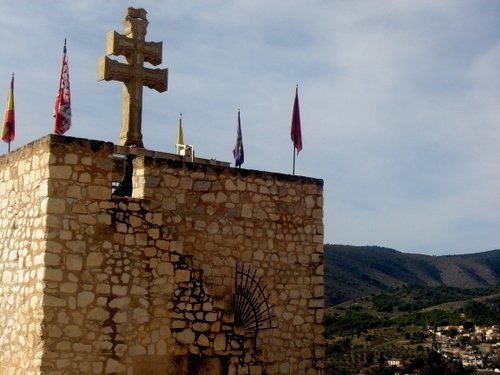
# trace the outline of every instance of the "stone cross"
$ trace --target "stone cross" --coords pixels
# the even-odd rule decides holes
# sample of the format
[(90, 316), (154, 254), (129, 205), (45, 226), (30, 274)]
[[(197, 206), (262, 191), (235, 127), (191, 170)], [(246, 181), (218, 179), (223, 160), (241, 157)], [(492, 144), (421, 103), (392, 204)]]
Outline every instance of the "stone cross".
[(142, 117), (142, 94), (144, 86), (163, 92), (167, 90), (168, 74), (168, 69), (155, 69), (144, 67), (144, 62), (148, 62), (154, 66), (159, 65), (162, 60), (162, 42), (145, 42), (145, 36), (147, 32), (148, 21), (146, 17), (147, 12), (141, 8), (128, 8), (124, 23), (124, 36), (114, 31), (108, 32), (106, 38), (106, 55), (124, 56), (126, 61), (122, 63), (103, 56), (98, 60), (98, 81), (104, 80), (108, 81), (115, 80), (123, 82), (122, 109), (122, 122), (119, 141), (119, 145), (143, 147), (141, 127)]

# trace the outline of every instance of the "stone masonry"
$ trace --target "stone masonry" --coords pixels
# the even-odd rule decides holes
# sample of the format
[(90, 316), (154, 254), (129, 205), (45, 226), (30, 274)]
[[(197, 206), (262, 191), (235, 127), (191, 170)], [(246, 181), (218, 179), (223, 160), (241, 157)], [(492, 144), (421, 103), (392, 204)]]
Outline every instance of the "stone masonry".
[[(0, 373), (11, 375), (112, 374), (135, 375), (253, 375), (276, 374), (323, 375), (324, 362), (323, 319), (323, 182), (316, 179), (228, 167), (201, 160), (187, 162), (177, 155), (160, 155), (103, 142), (49, 135), (0, 158)], [(113, 158), (117, 151), (135, 153), (132, 197), (112, 197)]]

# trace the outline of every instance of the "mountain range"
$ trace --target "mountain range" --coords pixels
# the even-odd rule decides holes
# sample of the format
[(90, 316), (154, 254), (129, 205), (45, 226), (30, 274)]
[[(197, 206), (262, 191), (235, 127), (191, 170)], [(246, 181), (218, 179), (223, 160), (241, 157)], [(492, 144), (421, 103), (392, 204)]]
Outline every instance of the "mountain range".
[(329, 307), (347, 301), (373, 294), (377, 294), (392, 287), (400, 287), (406, 285), (447, 286), (463, 288), (477, 288), (500, 284), (500, 249), (471, 254), (435, 256), (405, 253), (393, 249), (374, 246), (363, 246), (335, 245), (325, 244), (324, 249), (325, 275), (325, 306)]

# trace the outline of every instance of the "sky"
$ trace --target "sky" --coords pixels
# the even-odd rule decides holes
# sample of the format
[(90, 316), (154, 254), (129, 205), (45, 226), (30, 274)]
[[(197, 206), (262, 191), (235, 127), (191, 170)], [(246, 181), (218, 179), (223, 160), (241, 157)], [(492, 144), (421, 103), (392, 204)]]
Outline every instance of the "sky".
[(234, 163), (232, 152), (236, 139), (237, 112), (240, 108), (245, 158), (243, 168), (292, 174), (293, 146), (289, 135), (296, 84), (299, 88), (303, 149), (296, 159), (296, 174), (324, 180), (324, 209), (325, 243), (384, 246), (407, 252), (437, 255), (471, 253), (500, 248), (500, 0), (296, 0), (126, 1), (0, 0), (2, 51), (0, 62), (0, 101), (6, 99), (11, 73), (15, 73), (16, 138), (11, 147), (15, 149), (53, 132), (53, 103), (58, 88), (64, 37), (67, 41), (72, 105), (72, 127), (65, 135), (117, 142), (121, 123), (121, 82), (96, 82), (97, 59), (105, 53), (105, 35), (109, 31), (123, 32), (123, 21), (128, 5), (147, 9), (149, 24), (146, 41), (163, 41), (163, 62), (157, 67), (169, 69), (168, 91), (163, 93), (144, 88), (142, 130), (145, 149), (174, 153), (179, 112), (183, 114), (184, 143), (193, 144), (197, 156)]

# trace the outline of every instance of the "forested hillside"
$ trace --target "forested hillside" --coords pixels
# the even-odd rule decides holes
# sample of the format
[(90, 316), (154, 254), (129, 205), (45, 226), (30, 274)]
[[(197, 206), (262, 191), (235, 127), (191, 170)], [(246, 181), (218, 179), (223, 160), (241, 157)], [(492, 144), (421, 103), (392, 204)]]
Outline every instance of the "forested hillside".
[(327, 307), (350, 300), (373, 294), (377, 294), (392, 287), (399, 287), (407, 285), (446, 286), (464, 288), (479, 288), (498, 284), (500, 280), (500, 250), (494, 250), (480, 253), (461, 255), (433, 256), (403, 253), (393, 249), (371, 246), (360, 247), (343, 245), (327, 245), (325, 247), (325, 303)]

